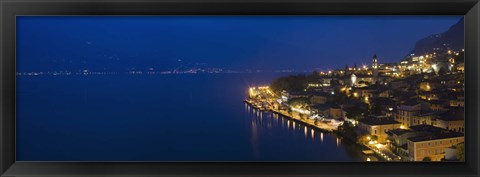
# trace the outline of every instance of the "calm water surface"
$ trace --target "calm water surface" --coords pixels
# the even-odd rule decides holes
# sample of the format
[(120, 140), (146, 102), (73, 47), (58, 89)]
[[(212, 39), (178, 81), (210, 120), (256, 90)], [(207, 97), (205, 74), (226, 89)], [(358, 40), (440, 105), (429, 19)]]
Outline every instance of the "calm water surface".
[(17, 81), (17, 160), (22, 161), (186, 161), (362, 161), (366, 158), (350, 143), (329, 134), (325, 134), (268, 112), (258, 113), (243, 102), (247, 94), (247, 88), (251, 85), (265, 85), (280, 74), (197, 74), (195, 75), (125, 75), (103, 76), (40, 76), (34, 77), (18, 76)]

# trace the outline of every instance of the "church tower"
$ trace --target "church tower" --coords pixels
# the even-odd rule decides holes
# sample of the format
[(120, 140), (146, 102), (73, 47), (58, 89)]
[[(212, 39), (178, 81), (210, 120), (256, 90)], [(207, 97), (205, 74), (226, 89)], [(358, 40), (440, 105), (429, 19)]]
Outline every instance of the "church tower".
[(376, 83), (378, 78), (378, 66), (379, 68), (377, 56), (375, 53), (372, 60), (372, 71), (374, 83)]

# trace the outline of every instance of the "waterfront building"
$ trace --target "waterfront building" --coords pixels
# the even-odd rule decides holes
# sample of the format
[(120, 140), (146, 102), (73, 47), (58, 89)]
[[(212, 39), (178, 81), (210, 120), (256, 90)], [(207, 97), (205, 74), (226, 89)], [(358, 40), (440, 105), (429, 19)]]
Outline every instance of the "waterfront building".
[(409, 126), (424, 125), (430, 125), (435, 126), (437, 125), (437, 121), (436, 123), (435, 119), (438, 115), (439, 114), (443, 112), (442, 110), (437, 111), (433, 110), (422, 110), (416, 115), (412, 116), (411, 120), (412, 119), (413, 120), (411, 125)]
[[(425, 123), (422, 120), (422, 114), (425, 113), (430, 110), (428, 103), (421, 101), (417, 99), (410, 99), (412, 100), (408, 100), (396, 108), (397, 112), (394, 115), (396, 121), (400, 122), (402, 126), (408, 127)], [(416, 116), (418, 117), (413, 117)]]
[(343, 117), (341, 106), (337, 104), (332, 104), (330, 107), (329, 112), (331, 117), (335, 119), (339, 119)]
[(408, 158), (409, 154), (408, 149), (408, 138), (416, 137), (421, 136), (433, 135), (443, 133), (447, 133), (448, 131), (444, 129), (436, 127), (430, 125), (426, 125), (422, 124), (423, 125), (418, 125), (412, 126), (408, 128), (401, 126), (400, 128), (392, 130), (386, 133), (388, 134), (387, 139), (388, 145), (391, 150), (399, 155), (403, 158)]
[(435, 126), (452, 131), (464, 133), (464, 126), (465, 122), (464, 121), (464, 109), (462, 108), (453, 108), (451, 109), (446, 111), (442, 113), (437, 115), (435, 118)]
[(446, 108), (431, 109), (432, 107), (428, 102), (411, 100), (403, 104), (397, 108), (397, 112), (395, 114), (395, 120), (401, 123), (405, 127), (409, 127), (417, 125), (430, 125), (445, 129), (450, 130), (457, 132), (464, 132), (464, 108), (456, 108), (452, 107)]
[(360, 135), (364, 135), (367, 134), (371, 136), (376, 136), (377, 138), (378, 143), (382, 144), (387, 142), (386, 141), (388, 136), (387, 132), (391, 130), (400, 128), (401, 124), (398, 122), (392, 119), (388, 118), (376, 118), (371, 117), (359, 120), (359, 123), (357, 127), (357, 131)]
[(387, 132), (387, 144), (390, 149), (397, 154), (403, 158), (407, 158), (408, 156), (408, 151), (407, 140), (408, 138), (418, 136), (418, 133), (410, 129), (400, 128), (396, 129), (394, 129)]
[(464, 142), (464, 136), (462, 133), (454, 132), (447, 133), (442, 133), (431, 135), (414, 137), (408, 138), (408, 142), (409, 160), (414, 161), (422, 161), (428, 157), (433, 161), (439, 161), (445, 158), (445, 153), (446, 149), (453, 146)]
[(343, 118), (343, 113), (340, 105), (332, 103), (327, 103), (323, 104), (315, 104), (310, 108), (319, 114), (324, 116), (328, 118), (338, 119)]

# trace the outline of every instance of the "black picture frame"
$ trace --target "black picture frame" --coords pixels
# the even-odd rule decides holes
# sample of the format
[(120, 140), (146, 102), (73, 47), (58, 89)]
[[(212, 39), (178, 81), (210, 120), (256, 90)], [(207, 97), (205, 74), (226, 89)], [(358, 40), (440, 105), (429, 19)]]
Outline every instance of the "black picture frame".
[[(480, 25), (480, 5), (478, 0), (299, 0), (243, 0), (208, 0), (204, 1), (186, 0), (113, 0), (94, 1), (88, 0), (0, 0), (1, 21), (0, 72), (0, 170), (1, 176), (397, 176), (457, 176), (468, 177), (479, 176), (479, 131), (480, 125), (478, 120), (479, 100), (478, 90), (480, 49), (479, 31)], [(336, 163), (324, 162), (304, 162), (300, 163), (286, 162), (232, 162), (228, 163), (210, 162), (181, 162), (95, 162), (16, 162), (15, 157), (15, 17), (19, 15), (464, 15), (465, 19), (466, 81), (466, 100), (465, 104), (466, 118), (465, 139), (466, 161), (455, 163), (417, 163), (413, 162), (391, 163), (366, 163), (340, 162)]]

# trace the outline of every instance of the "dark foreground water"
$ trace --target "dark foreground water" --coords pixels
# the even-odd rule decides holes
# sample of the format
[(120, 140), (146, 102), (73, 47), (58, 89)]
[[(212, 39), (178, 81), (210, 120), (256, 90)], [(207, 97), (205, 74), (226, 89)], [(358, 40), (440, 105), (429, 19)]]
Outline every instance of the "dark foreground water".
[(365, 160), (360, 151), (352, 144), (329, 134), (325, 134), (271, 113), (257, 113), (244, 103), (249, 85), (265, 85), (278, 76), (262, 74), (198, 74), (196, 75), (126, 75), (104, 76), (18, 76), (17, 84), (17, 160), (22, 161), (194, 161), (361, 161)]

